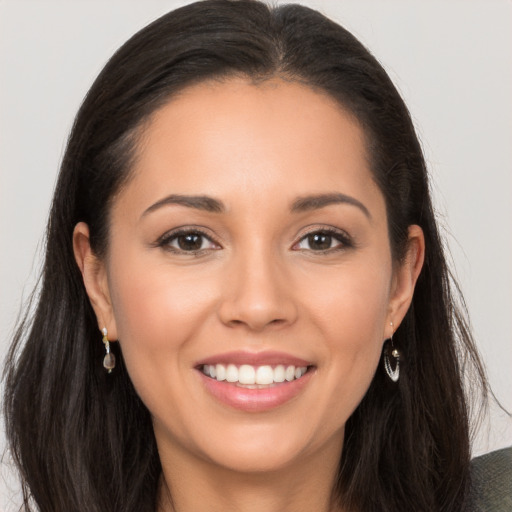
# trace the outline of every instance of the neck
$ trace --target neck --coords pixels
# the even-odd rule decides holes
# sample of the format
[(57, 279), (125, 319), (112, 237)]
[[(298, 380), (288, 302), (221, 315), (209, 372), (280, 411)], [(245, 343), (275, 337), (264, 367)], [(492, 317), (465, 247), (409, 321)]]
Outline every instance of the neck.
[(207, 510), (211, 512), (271, 512), (341, 512), (333, 496), (332, 490), (334, 486), (342, 445), (338, 442), (339, 450), (333, 450), (332, 444), (320, 452), (316, 452), (314, 458), (305, 457), (279, 470), (260, 472), (242, 472), (219, 466), (207, 461), (196, 459), (192, 461), (173, 457), (173, 462), (162, 460), (162, 475), (158, 503), (158, 512), (193, 512), (199, 510)]

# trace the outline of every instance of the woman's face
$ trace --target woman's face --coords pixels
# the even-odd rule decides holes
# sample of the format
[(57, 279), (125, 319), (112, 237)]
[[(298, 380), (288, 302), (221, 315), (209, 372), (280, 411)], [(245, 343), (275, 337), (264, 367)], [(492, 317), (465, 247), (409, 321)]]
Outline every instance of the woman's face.
[(282, 468), (322, 453), (340, 453), (345, 423), (364, 396), (379, 363), (382, 345), (405, 314), (414, 285), (410, 270), (393, 270), (384, 199), (370, 172), (361, 129), (355, 121), (330, 98), (299, 84), (275, 80), (256, 85), (241, 79), (191, 86), (159, 110), (144, 130), (132, 178), (117, 197), (112, 207), (108, 256), (95, 273), (98, 293), (89, 290), (100, 326), (107, 325), (110, 339), (118, 339), (133, 385), (153, 416), (155, 434), (162, 457), (183, 456), (238, 470), (257, 471)]

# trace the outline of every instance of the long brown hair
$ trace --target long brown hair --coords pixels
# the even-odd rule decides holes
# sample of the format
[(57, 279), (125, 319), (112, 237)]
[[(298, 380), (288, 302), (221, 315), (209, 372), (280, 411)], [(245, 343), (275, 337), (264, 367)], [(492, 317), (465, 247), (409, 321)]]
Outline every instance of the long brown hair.
[(209, 78), (239, 75), (261, 81), (278, 75), (325, 91), (358, 118), (366, 136), (372, 172), (386, 200), (392, 255), (398, 261), (404, 254), (408, 225), (419, 224), (425, 233), (426, 257), (411, 306), (394, 340), (404, 354), (399, 384), (390, 382), (379, 367), (367, 394), (348, 422), (336, 489), (341, 504), (351, 511), (464, 511), (469, 475), (469, 445), (468, 408), (462, 378), (472, 372), (485, 393), (486, 381), (446, 261), (431, 202), (425, 162), (408, 110), (384, 69), (352, 34), (312, 9), (297, 5), (271, 6), (252, 0), (206, 0), (170, 12), (140, 31), (118, 50), (92, 85), (77, 115), (62, 163), (48, 224), (45, 264), (34, 315), (25, 317), (17, 329), (5, 370), (5, 414), (8, 439), (22, 479), (26, 510), (33, 500), (40, 511), (129, 512), (154, 511), (161, 470), (149, 413), (134, 390), (118, 347), (114, 347), (118, 361), (115, 375), (106, 375), (101, 367), (102, 351), (95, 319), (72, 253), (72, 230), (80, 220), (89, 224), (93, 251), (104, 256), (109, 241), (109, 210), (112, 200), (129, 176), (141, 126), (155, 110), (183, 88)]

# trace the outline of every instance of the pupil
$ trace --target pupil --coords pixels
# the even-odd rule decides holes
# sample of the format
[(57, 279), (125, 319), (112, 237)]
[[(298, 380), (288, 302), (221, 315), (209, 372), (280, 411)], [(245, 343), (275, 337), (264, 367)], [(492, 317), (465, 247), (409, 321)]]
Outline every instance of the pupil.
[(198, 234), (189, 234), (178, 237), (178, 244), (181, 249), (186, 251), (199, 250), (202, 245), (202, 236)]
[(308, 236), (308, 240), (309, 244), (312, 249), (321, 250), (325, 250), (331, 248), (331, 236), (326, 234), (317, 233)]

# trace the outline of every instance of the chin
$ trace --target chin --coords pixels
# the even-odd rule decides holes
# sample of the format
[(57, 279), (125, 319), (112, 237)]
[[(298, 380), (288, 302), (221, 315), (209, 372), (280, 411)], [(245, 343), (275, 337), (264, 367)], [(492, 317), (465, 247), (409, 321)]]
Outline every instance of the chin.
[(203, 439), (209, 444), (198, 448), (207, 458), (210, 462), (227, 470), (242, 473), (268, 473), (277, 472), (294, 467), (308, 458), (308, 454), (312, 454), (322, 450), (322, 445), (329, 446), (332, 451), (332, 446), (338, 446), (341, 454), (343, 431), (336, 432), (335, 436), (330, 436), (322, 441), (320, 436), (311, 432), (299, 421), (294, 422), (288, 422), (284, 425), (268, 425), (256, 427), (242, 424), (239, 428), (226, 430), (224, 437), (218, 438)]
[(226, 450), (221, 453), (212, 453), (209, 460), (216, 465), (230, 471), (238, 473), (265, 473), (265, 474), (282, 471), (297, 463), (301, 455), (301, 451), (297, 449), (284, 449), (275, 445), (271, 447), (259, 448), (254, 446), (242, 448), (236, 447)]

